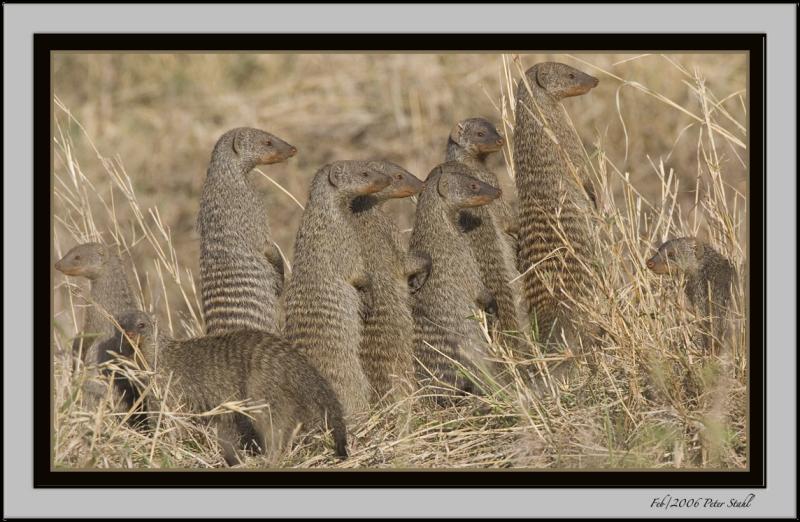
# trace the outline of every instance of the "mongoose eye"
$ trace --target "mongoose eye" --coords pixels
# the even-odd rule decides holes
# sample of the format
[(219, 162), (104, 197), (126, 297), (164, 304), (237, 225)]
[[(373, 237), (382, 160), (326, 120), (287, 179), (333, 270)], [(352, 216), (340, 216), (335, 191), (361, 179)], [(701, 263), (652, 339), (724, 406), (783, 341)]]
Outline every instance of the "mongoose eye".
[(575, 79), (575, 75), (574, 73), (570, 73), (569, 76), (570, 79)]
[(81, 256), (76, 254), (74, 257), (74, 260), (79, 261), (81, 258)]
[(484, 132), (479, 132), (478, 131), (477, 136), (482, 138), (483, 136), (484, 138), (485, 134)]
[(361, 173), (361, 175), (363, 178), (367, 178), (369, 176), (368, 172), (365, 171)]
[(145, 326), (146, 326), (144, 322), (141, 322), (137, 323), (137, 328), (141, 330), (145, 328)]
[(267, 140), (266, 142), (266, 146), (268, 146), (268, 147), (272, 146), (272, 142), (271, 140)]
[(403, 177), (402, 174), (398, 174), (394, 177), (398, 180), (402, 180)]
[(473, 183), (472, 185), (471, 183), (471, 189), (477, 191), (478, 187), (477, 184)]

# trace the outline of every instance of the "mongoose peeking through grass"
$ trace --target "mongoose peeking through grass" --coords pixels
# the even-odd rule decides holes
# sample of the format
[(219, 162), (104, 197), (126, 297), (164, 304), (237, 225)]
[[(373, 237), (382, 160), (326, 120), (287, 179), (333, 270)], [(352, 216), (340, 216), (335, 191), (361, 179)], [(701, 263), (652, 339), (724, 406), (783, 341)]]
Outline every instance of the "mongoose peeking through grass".
[[(158, 329), (157, 322), (144, 312), (130, 311), (118, 317), (117, 345), (123, 347), (120, 354), (152, 372), (156, 382), (163, 390), (169, 381), (169, 393), (191, 413), (200, 413), (212, 410), (225, 403), (239, 401), (248, 407), (266, 406), (248, 412), (253, 418), (234, 412), (212, 416), (212, 422), (216, 424), (224, 458), (229, 466), (240, 461), (240, 448), (261, 450), (274, 455), (287, 444), (300, 425), (306, 430), (326, 425), (332, 429), (336, 455), (346, 457), (346, 430), (340, 405), (328, 382), (316, 371), (303, 354), (284, 338), (265, 331), (244, 330), (186, 340), (173, 340)], [(148, 399), (148, 408), (151, 412), (161, 410), (162, 404), (151, 395)]]
[(591, 329), (580, 321), (572, 301), (584, 302), (590, 300), (592, 292), (592, 274), (586, 269), (592, 266), (596, 257), (592, 244), (592, 231), (588, 220), (593, 208), (593, 191), (585, 169), (574, 163), (582, 157), (580, 140), (566, 118), (561, 100), (587, 93), (599, 83), (597, 79), (565, 64), (547, 62), (537, 64), (528, 69), (518, 84), (514, 141), (515, 177), (519, 199), (519, 262), (527, 304), (539, 341), (560, 340), (562, 329), (572, 348), (579, 349), (582, 332), (591, 338)]
[(293, 273), (285, 292), (286, 336), (303, 351), (323, 376), (331, 383), (348, 417), (367, 410), (372, 390), (358, 357), (363, 331), (363, 318), (368, 307), (370, 279), (362, 257), (361, 240), (356, 233), (351, 206), (354, 198), (378, 192), (388, 186), (391, 179), (365, 161), (337, 161), (322, 167), (315, 175), (311, 185), (309, 197), (295, 241)]
[(667, 241), (658, 248), (657, 253), (646, 261), (647, 268), (657, 274), (684, 278), (686, 296), (700, 318), (700, 329), (695, 338), (701, 348), (711, 349), (713, 343), (719, 344), (724, 341), (724, 336), (727, 329), (727, 317), (731, 294), (731, 285), (736, 283), (736, 272), (732, 263), (706, 243), (691, 237), (683, 237)]
[(283, 162), (295, 155), (297, 151), (295, 147), (269, 133), (254, 128), (237, 128), (224, 133), (214, 147), (203, 188), (197, 222), (197, 228), (201, 238), (200, 251), (200, 269), (203, 313), (207, 333), (218, 333), (244, 328), (262, 329), (275, 332), (279, 330), (278, 302), (284, 283), (284, 266), (280, 251), (272, 239), (264, 203), (247, 176), (256, 166)]
[(373, 401), (383, 397), (393, 390), (396, 397), (413, 379), (413, 338), (414, 326), (412, 317), (408, 278), (418, 273), (420, 266), (426, 262), (410, 257), (403, 245), (400, 229), (381, 208), (389, 199), (404, 198), (418, 194), (424, 186), (423, 182), (402, 167), (387, 161), (369, 163), (390, 178), (391, 184), (377, 193), (356, 197), (351, 204), (355, 227), (366, 269), (371, 278), (359, 354), (360, 361), (373, 390)]
[(73, 340), (72, 349), (74, 355), (80, 354), (84, 363), (88, 365), (98, 364), (97, 342), (113, 334), (115, 330), (111, 318), (125, 310), (137, 307), (131, 284), (122, 261), (113, 248), (94, 242), (74, 246), (55, 265), (55, 269), (69, 276), (82, 277), (89, 279), (91, 288), (89, 296), (91, 303), (86, 309), (82, 329), (78, 336)]
[[(492, 328), (494, 338), (516, 345), (518, 341), (513, 334), (523, 331), (524, 315), (517, 290), (512, 285), (512, 281), (519, 277), (517, 266), (517, 247), (515, 238), (509, 234), (516, 233), (516, 220), (507, 201), (501, 196), (487, 205), (461, 210), (459, 214), (459, 223), (467, 238), (480, 270), (483, 283), (494, 296), (497, 302), (497, 315)], [(493, 124), (482, 118), (471, 118), (458, 122), (448, 137), (446, 160), (461, 161), (473, 170), (473, 175), (482, 182), (499, 188), (499, 182), (496, 176), (486, 165), (486, 156), (501, 149), (505, 141)]]
[(421, 252), (429, 255), (432, 263), (427, 279), (413, 295), (413, 313), (415, 328), (415, 356), (418, 361), (417, 371), (420, 381), (429, 382), (432, 377), (459, 390), (470, 392), (479, 391), (459, 368), (459, 363), (480, 377), (484, 372), (491, 373), (493, 364), (486, 359), (490, 349), (481, 327), (474, 316), (478, 308), (491, 308), (494, 300), (481, 281), (480, 270), (469, 247), (468, 241), (458, 227), (458, 214), (463, 209), (486, 205), (500, 196), (500, 190), (471, 176), (471, 169), (459, 162), (446, 162), (431, 170), (417, 204), (416, 217), (410, 245), (411, 252)]

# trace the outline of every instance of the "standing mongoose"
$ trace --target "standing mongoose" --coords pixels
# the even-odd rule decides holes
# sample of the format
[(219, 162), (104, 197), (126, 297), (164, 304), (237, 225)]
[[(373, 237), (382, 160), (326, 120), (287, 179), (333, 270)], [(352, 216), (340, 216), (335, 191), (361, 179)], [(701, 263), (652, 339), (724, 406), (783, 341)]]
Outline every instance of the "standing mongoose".
[(203, 312), (207, 333), (218, 333), (244, 328), (252, 328), (273, 331), (279, 331), (278, 302), (284, 284), (284, 264), (279, 250), (271, 236), (265, 205), (246, 175), (257, 166), (282, 162), (296, 154), (296, 148), (269, 133), (254, 128), (235, 128), (223, 134), (214, 147), (202, 193), (197, 225), (201, 240), (200, 249), (200, 269)]
[[(470, 246), (480, 269), (483, 283), (494, 296), (497, 302), (497, 318), (494, 338), (502, 338), (516, 345), (516, 340), (507, 333), (523, 331), (523, 314), (520, 298), (511, 283), (518, 277), (516, 240), (509, 234), (516, 233), (516, 227), (510, 206), (501, 196), (487, 205), (461, 210), (459, 214), (459, 224), (469, 240)], [(448, 137), (446, 160), (460, 161), (472, 169), (474, 177), (499, 189), (498, 177), (486, 166), (486, 156), (503, 148), (504, 139), (490, 122), (481, 118), (470, 118), (457, 123)]]
[(348, 417), (367, 410), (371, 394), (370, 385), (359, 360), (364, 312), (370, 305), (364, 302), (369, 293), (370, 279), (362, 258), (360, 240), (355, 231), (351, 206), (355, 198), (380, 191), (389, 185), (390, 179), (365, 161), (336, 161), (324, 166), (315, 174), (295, 242), (293, 274), (285, 291), (286, 334), (308, 357), (324, 377), (331, 383)]
[[(117, 334), (121, 356), (132, 359), (154, 373), (155, 382), (163, 387), (169, 381), (169, 392), (192, 413), (209, 411), (227, 402), (242, 401), (248, 406), (266, 405), (263, 409), (250, 411), (251, 419), (239, 413), (227, 413), (213, 417), (225, 459), (229, 466), (239, 461), (238, 448), (255, 446), (262, 451), (274, 452), (287, 444), (298, 426), (302, 425), (306, 430), (328, 425), (332, 428), (336, 455), (346, 457), (346, 430), (340, 405), (330, 385), (313, 367), (304, 355), (284, 338), (265, 331), (246, 329), (187, 340), (173, 340), (159, 330), (157, 322), (144, 312), (130, 310), (117, 318), (120, 328)], [(154, 398), (148, 397), (148, 411), (160, 411), (161, 407)], [(135, 348), (141, 358), (137, 360)]]
[[(585, 170), (573, 164), (581, 147), (579, 138), (569, 125), (561, 102), (563, 98), (585, 94), (599, 83), (597, 79), (565, 64), (548, 62), (537, 64), (528, 69), (518, 84), (514, 141), (515, 176), (519, 199), (519, 265), (522, 272), (525, 298), (539, 340), (562, 339), (562, 329), (568, 339), (578, 340), (583, 328), (571, 301), (587, 301), (592, 292), (592, 278), (587, 268), (594, 260), (590, 225), (587, 219), (593, 207), (591, 190)], [(580, 348), (577, 341), (573, 348)]]
[(646, 262), (647, 268), (657, 274), (668, 274), (673, 277), (683, 276), (685, 280), (685, 294), (701, 320), (699, 334), (695, 337), (699, 345), (705, 349), (711, 349), (714, 342), (720, 343), (723, 339), (727, 326), (727, 316), (731, 294), (731, 286), (736, 280), (736, 272), (732, 263), (706, 243), (691, 237), (683, 237), (667, 241), (658, 248), (657, 253)]
[(84, 363), (91, 366), (97, 364), (98, 358), (97, 342), (113, 334), (115, 330), (111, 318), (125, 310), (137, 307), (131, 284), (122, 261), (112, 247), (93, 242), (76, 245), (55, 264), (55, 269), (69, 276), (86, 277), (90, 282), (90, 298), (91, 304), (86, 310), (80, 335), (73, 340), (72, 350), (75, 355), (79, 354)]
[(418, 194), (424, 186), (420, 180), (403, 168), (390, 161), (369, 163), (390, 178), (391, 184), (377, 193), (356, 197), (351, 204), (354, 224), (366, 270), (371, 276), (368, 304), (366, 308), (359, 357), (362, 367), (373, 389), (373, 401), (384, 397), (391, 391), (399, 392), (401, 387), (412, 380), (413, 364), (413, 337), (414, 325), (412, 317), (408, 278), (416, 272), (415, 266), (420, 266), (409, 255), (404, 248), (400, 230), (394, 222), (381, 208), (388, 199), (409, 197)]
[(413, 310), (415, 329), (415, 356), (418, 361), (418, 376), (423, 383), (432, 377), (459, 390), (470, 392), (478, 391), (471, 381), (458, 370), (457, 362), (479, 375), (483, 372), (492, 372), (492, 365), (487, 359), (489, 346), (478, 322), (473, 317), (477, 308), (490, 309), (493, 299), (481, 281), (480, 270), (470, 249), (468, 241), (458, 227), (458, 215), (462, 209), (485, 205), (499, 197), (501, 191), (471, 176), (471, 169), (459, 162), (446, 162), (434, 168), (428, 176), (425, 187), (418, 199), (414, 226), (410, 243), (410, 252), (423, 252), (430, 256), (432, 264), (424, 284), (414, 293)]

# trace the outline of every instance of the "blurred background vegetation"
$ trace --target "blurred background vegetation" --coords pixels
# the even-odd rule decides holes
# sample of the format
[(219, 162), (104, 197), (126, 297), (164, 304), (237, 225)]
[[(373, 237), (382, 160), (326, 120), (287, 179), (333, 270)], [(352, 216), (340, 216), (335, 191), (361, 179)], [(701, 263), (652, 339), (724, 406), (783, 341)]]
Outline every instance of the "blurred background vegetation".
[[(443, 157), (447, 135), (456, 120), (483, 115), (501, 127), (502, 61), (499, 54), (60, 54), (54, 57), (53, 76), (54, 93), (82, 124), (102, 155), (119, 159), (132, 180), (140, 204), (146, 208), (157, 205), (183, 263), (196, 271), (199, 243), (194, 224), (207, 165), (215, 141), (224, 131), (237, 126), (256, 126), (284, 138), (300, 150), (288, 163), (265, 167), (264, 171), (305, 204), (310, 179), (321, 165), (336, 159), (386, 158), (401, 164), (423, 179)], [(683, 110), (702, 115), (700, 99), (692, 88), (692, 75), (700, 74), (728, 112), (739, 121), (745, 121), (747, 66), (746, 54), (684, 54), (662, 55), (601, 54), (581, 55), (533, 54), (518, 56), (523, 69), (540, 61), (552, 60), (566, 62), (600, 78), (600, 85), (588, 95), (567, 100), (565, 105), (590, 154), (598, 145), (647, 199), (658, 199), (661, 186), (653, 166), (661, 162), (680, 179), (680, 201), (689, 211), (695, 202), (695, 180), (702, 173), (697, 148), (703, 127)], [(302, 210), (270, 182), (254, 173), (264, 191), (276, 240), (289, 259)], [(745, 194), (745, 169), (726, 143), (722, 149), (726, 180), (735, 189)], [(76, 139), (74, 153), (91, 179), (98, 158), (85, 139)], [(405, 229), (413, 224), (413, 204), (393, 201), (389, 206)], [(509, 198), (514, 199), (513, 183), (500, 154), (491, 159)], [(637, 82), (673, 101), (678, 109), (602, 72), (600, 68), (630, 82)], [(110, 182), (97, 172), (97, 191), (110, 190)], [(65, 121), (64, 131), (75, 138), (80, 131)], [(619, 191), (621, 185), (611, 183), (610, 191)]]

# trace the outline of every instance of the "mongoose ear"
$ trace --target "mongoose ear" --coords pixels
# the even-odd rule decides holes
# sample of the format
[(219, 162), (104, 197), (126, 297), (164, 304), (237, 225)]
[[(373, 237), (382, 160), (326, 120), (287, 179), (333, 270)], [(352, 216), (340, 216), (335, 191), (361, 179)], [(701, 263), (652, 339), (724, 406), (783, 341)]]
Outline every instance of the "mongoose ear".
[(234, 153), (240, 155), (242, 151), (243, 147), (243, 133), (240, 128), (239, 130), (235, 131), (232, 145)]
[(536, 72), (536, 81), (539, 86), (546, 89), (546, 85), (547, 74), (544, 69), (543, 67), (537, 67)]
[(462, 122), (458, 122), (452, 129), (450, 134), (450, 138), (457, 144), (462, 145), (462, 140), (464, 125)]
[(335, 187), (339, 187), (343, 180), (344, 174), (344, 170), (343, 166), (339, 165), (335, 165), (330, 167), (328, 171), (328, 178), (330, 183)]
[(443, 172), (438, 175), (439, 178), (437, 184), (437, 189), (440, 196), (446, 198), (447, 196), (448, 183), (447, 176)]

